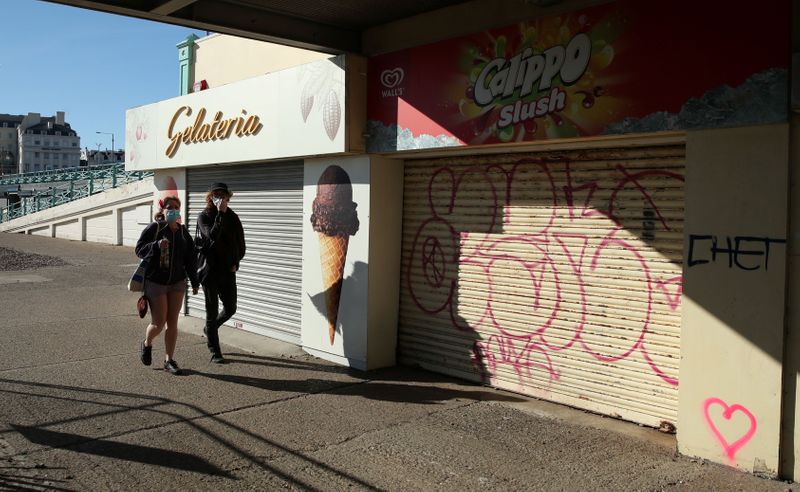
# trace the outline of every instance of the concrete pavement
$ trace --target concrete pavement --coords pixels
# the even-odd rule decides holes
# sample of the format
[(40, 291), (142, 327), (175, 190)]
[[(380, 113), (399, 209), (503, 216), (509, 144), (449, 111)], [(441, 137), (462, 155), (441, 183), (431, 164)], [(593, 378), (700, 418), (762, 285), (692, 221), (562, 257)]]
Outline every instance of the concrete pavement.
[(273, 489), (500, 490), (800, 490), (796, 485), (767, 480), (675, 454), (675, 437), (631, 424), (409, 368), (395, 368), (367, 373), (351, 371), (308, 356), (295, 346), (225, 329), (220, 334), (230, 365), (210, 365), (199, 320), (182, 318), (176, 358), (187, 374), (176, 378), (159, 369), (164, 350), (162, 338), (156, 340), (153, 366), (146, 368), (139, 363), (137, 347), (146, 323), (135, 314), (135, 294), (125, 291), (127, 280), (137, 262), (131, 248), (0, 233), (0, 247), (63, 258), (67, 265), (20, 271), (0, 271), (0, 304), (2, 339), (0, 346), (0, 489), (59, 490), (269, 490)]

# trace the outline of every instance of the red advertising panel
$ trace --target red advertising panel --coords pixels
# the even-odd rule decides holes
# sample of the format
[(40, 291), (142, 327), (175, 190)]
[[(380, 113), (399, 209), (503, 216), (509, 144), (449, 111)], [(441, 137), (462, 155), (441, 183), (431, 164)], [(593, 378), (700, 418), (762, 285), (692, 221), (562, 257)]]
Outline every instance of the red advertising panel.
[(723, 0), (652, 2), (624, 0), (592, 8), (527, 22), (370, 58), (368, 91), (369, 147), (372, 152), (456, 145), (476, 145), (622, 133), (745, 125), (784, 121), (788, 116), (789, 0), (777, 0), (745, 9)]

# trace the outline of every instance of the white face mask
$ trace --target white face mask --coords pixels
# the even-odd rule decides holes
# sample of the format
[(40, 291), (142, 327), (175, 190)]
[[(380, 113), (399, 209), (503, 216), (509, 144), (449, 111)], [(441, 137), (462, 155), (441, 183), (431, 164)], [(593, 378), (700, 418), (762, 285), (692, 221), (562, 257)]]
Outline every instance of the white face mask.
[(213, 203), (216, 208), (220, 208), (219, 207), (223, 199), (220, 197), (213, 197), (212, 200)]

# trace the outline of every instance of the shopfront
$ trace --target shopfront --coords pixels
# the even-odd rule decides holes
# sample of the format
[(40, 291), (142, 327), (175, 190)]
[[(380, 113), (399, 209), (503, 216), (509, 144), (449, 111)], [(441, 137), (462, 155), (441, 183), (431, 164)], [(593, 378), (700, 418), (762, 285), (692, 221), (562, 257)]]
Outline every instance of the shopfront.
[[(374, 56), (369, 62), (367, 151), (405, 158), (398, 361), (671, 431), (678, 428), (680, 450), (752, 470), (766, 463), (766, 474), (777, 471), (780, 424), (781, 351), (764, 333), (781, 339), (785, 265), (789, 31), (768, 26), (782, 25), (789, 12), (788, 1), (758, 12), (729, 9), (723, 2), (663, 2), (659, 4), (619, 1)], [(765, 300), (756, 306), (739, 302), (746, 294)]]
[[(399, 246), (400, 195), (384, 188), (401, 179), (402, 163), (391, 166), (383, 158), (366, 156), (363, 151), (365, 60), (341, 55), (129, 110), (126, 123), (127, 168), (156, 170), (154, 201), (168, 195), (178, 195), (184, 203), (183, 218), (192, 235), (196, 231), (196, 217), (205, 206), (206, 193), (211, 182), (225, 182), (234, 193), (231, 206), (243, 223), (247, 250), (237, 275), (238, 311), (225, 325), (300, 345), (315, 355), (363, 369), (395, 364), (394, 344), (376, 344), (375, 339), (395, 339), (397, 309), (376, 298), (370, 300), (366, 294), (370, 285), (387, 292), (399, 286), (399, 267), (371, 252), (385, 241), (370, 240), (371, 218), (378, 218), (384, 227), (393, 222), (398, 233), (382, 235), (394, 239), (387, 251)], [(205, 319), (205, 306), (202, 294), (187, 297), (187, 315)], [(371, 204), (378, 195), (381, 203)]]

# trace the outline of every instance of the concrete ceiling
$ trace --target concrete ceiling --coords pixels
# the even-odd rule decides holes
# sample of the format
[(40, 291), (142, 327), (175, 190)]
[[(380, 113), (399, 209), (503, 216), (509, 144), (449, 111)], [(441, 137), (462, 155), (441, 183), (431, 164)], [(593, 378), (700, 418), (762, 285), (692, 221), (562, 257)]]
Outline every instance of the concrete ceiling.
[[(184, 26), (204, 30), (235, 35), (320, 51), (335, 53), (362, 53), (362, 34), (365, 30), (395, 21), (462, 3), (464, 0), (314, 0), (310, 1), (286, 0), (46, 0), (56, 3)], [(546, 0), (521, 0), (526, 3), (548, 2)]]

